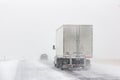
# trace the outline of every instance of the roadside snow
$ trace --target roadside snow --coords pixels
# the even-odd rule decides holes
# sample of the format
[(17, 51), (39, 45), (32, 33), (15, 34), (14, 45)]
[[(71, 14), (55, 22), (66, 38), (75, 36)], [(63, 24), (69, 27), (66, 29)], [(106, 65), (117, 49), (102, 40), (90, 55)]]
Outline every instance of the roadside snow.
[(14, 80), (74, 80), (72, 77), (72, 79), (68, 77), (64, 74), (51, 68), (48, 66), (41, 63), (37, 61), (23, 61), (19, 62), (19, 63), (16, 75), (16, 79)]
[(105, 74), (108, 74), (114, 76), (120, 77), (120, 66), (116, 66), (111, 64), (105, 64), (99, 63), (99, 64), (95, 62), (93, 62), (92, 65), (92, 70), (95, 71)]
[(17, 60), (12, 60), (10, 61), (1, 61), (0, 64), (0, 80), (14, 80), (15, 78), (16, 71), (18, 62)]

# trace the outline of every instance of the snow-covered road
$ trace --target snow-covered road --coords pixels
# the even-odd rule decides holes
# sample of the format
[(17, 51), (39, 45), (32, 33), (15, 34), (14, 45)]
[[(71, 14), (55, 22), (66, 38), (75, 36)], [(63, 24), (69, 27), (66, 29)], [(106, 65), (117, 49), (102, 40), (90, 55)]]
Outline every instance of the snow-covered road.
[(15, 80), (120, 80), (118, 77), (110, 75), (111, 74), (108, 74), (101, 72), (98, 70), (96, 70), (92, 68), (91, 70), (86, 70), (70, 71), (64, 70), (66, 71), (61, 71), (61, 70), (54, 67), (53, 64), (52, 64), (49, 62), (45, 63), (45, 64), (40, 62), (30, 61), (20, 61), (19, 64), (17, 71), (16, 78)]
[(75, 80), (120, 80), (120, 74), (119, 70), (120, 72), (120, 67), (117, 67), (117, 69), (115, 65), (115, 67), (110, 65), (106, 65), (108, 66), (102, 64), (98, 64), (93, 62), (92, 65), (91, 69), (89, 70), (79, 70), (81, 69), (77, 70), (71, 70), (73, 71), (69, 70), (71, 71), (66, 70), (64, 71), (65, 70), (61, 71), (61, 70), (54, 67), (52, 63), (50, 65), (50, 62), (46, 63), (45, 64), (47, 65), (52, 67), (50, 68), (54, 68), (53, 69), (63, 73), (68, 74), (66, 75), (73, 78), (74, 76)]
[[(108, 71), (108, 69), (107, 68), (101, 69), (103, 68), (98, 68), (97, 69), (96, 64), (93, 64), (94, 68), (93, 66), (90, 70), (72, 70), (70, 71), (66, 70), (62, 70), (55, 68), (51, 62), (45, 62), (47, 63), (36, 61), (22, 60), (20, 61), (16, 61), (2, 62), (2, 64), (0, 66), (0, 70), (3, 71), (7, 71), (5, 72), (0, 72), (0, 80), (120, 80), (119, 76), (117, 74), (117, 76), (110, 74), (104, 72)], [(103, 71), (101, 70), (107, 70), (105, 71), (101, 72)], [(100, 64), (99, 67), (101, 66)], [(5, 66), (7, 67), (4, 67)], [(100, 70), (97, 70), (98, 69)]]

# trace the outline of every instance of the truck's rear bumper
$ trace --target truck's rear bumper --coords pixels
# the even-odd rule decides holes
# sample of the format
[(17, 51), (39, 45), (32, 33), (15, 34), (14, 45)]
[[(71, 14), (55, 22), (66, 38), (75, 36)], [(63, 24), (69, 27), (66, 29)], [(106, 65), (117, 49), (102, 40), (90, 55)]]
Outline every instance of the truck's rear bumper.
[(84, 64), (67, 64), (63, 65), (63, 68), (79, 68), (84, 66)]

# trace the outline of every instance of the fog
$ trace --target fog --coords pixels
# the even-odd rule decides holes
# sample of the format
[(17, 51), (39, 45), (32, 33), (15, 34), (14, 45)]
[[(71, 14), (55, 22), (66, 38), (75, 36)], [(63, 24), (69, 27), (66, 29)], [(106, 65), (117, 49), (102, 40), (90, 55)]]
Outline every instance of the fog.
[(7, 59), (39, 59), (40, 55), (44, 53), (47, 53), (51, 59), (55, 55), (55, 51), (52, 50), (52, 45), (55, 44), (55, 39), (56, 29), (60, 27), (61, 25), (66, 24), (92, 24), (93, 26), (93, 58), (102, 58), (106, 59), (107, 58), (120, 59), (120, 53), (119, 49), (120, 43), (120, 35), (119, 37), (120, 31), (120, 2), (119, 0), (0, 0), (0, 59), (6, 58)]

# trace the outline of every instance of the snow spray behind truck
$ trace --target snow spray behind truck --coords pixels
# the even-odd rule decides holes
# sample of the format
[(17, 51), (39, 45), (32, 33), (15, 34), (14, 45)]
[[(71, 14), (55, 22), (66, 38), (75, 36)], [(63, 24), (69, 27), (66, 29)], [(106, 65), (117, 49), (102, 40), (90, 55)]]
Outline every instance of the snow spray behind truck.
[(86, 67), (90, 66), (90, 58), (92, 58), (93, 46), (93, 26), (91, 25), (64, 25), (62, 26), (56, 30), (56, 54), (54, 62), (55, 67), (63, 69), (76, 68), (88, 68)]

